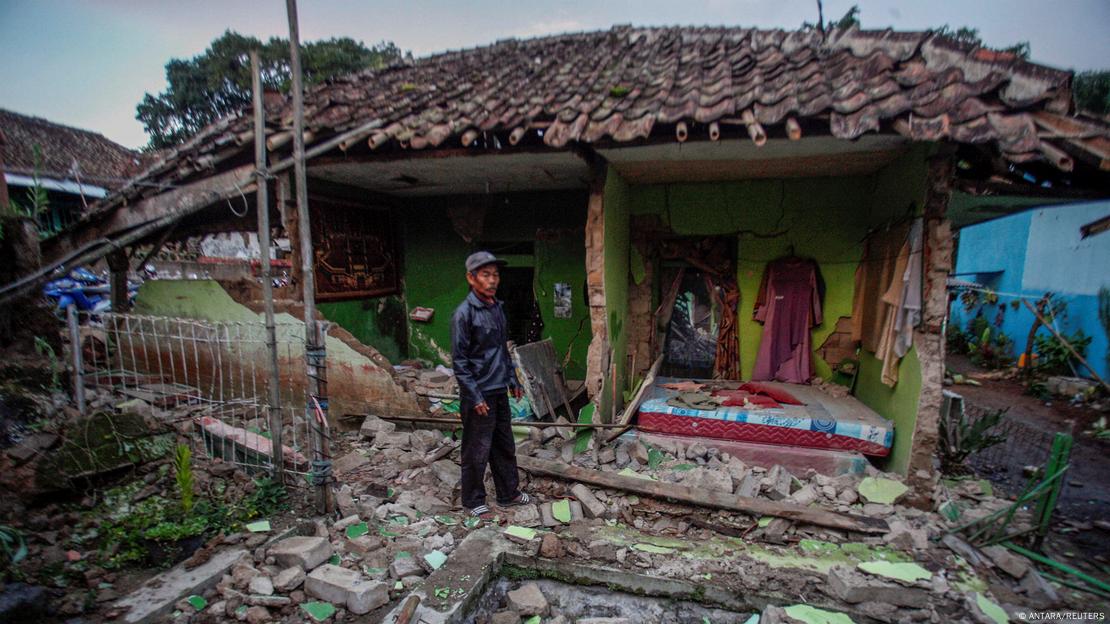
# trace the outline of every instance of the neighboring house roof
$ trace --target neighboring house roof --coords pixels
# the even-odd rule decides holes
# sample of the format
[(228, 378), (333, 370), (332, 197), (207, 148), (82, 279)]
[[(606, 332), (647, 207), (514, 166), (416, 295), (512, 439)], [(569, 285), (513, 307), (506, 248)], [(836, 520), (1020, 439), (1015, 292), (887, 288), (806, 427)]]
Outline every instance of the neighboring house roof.
[[(1080, 153), (1107, 167), (1110, 157), (1106, 123), (1066, 117), (1071, 111), (1071, 73), (1027, 62), (1010, 53), (966, 46), (931, 32), (776, 30), (717, 27), (640, 28), (623, 26), (604, 31), (505, 41), (350, 75), (310, 88), (304, 101), (309, 146), (378, 119), (381, 126), (341, 146), (347, 152), (467, 146), (479, 132), (496, 134), (499, 144), (515, 144), (530, 132), (555, 149), (574, 143), (627, 143), (674, 130), (678, 122), (759, 125), (783, 137), (785, 124), (800, 122), (807, 128), (848, 140), (878, 130), (898, 132), (914, 140), (989, 144), (1014, 163), (1044, 159), (1066, 170), (1072, 166), (1070, 153)], [(171, 183), (203, 174), (220, 163), (249, 153), (253, 132), (249, 113), (215, 122), (144, 172), (148, 182)], [(293, 113), (288, 100), (269, 110), (272, 144), (288, 143)]]
[[(41, 161), (37, 167), (39, 177), (57, 183), (80, 180), (82, 184), (114, 189), (121, 186), (141, 169), (143, 162), (140, 153), (118, 144), (97, 133), (51, 122), (47, 120), (0, 109), (0, 129), (5, 137), (4, 154), (4, 173), (21, 180), (36, 174), (35, 145), (40, 149)], [(59, 186), (56, 190), (68, 190)]]

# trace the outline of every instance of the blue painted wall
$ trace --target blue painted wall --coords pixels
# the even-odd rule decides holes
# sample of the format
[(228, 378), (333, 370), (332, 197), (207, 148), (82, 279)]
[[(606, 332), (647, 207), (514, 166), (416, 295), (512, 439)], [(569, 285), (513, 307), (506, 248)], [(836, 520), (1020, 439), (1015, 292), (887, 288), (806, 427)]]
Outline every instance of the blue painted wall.
[[(1047, 291), (1068, 302), (1065, 317), (1058, 319), (1058, 329), (1067, 334), (1080, 330), (1093, 339), (1087, 350), (1087, 358), (1097, 373), (1105, 378), (1110, 374), (1107, 332), (1098, 318), (1098, 293), (1101, 288), (1110, 288), (1110, 231), (1081, 239), (1080, 227), (1110, 215), (1110, 203), (1106, 201), (1036, 209), (964, 228), (960, 231), (955, 276), (961, 279), (980, 283), (1000, 293), (1020, 294), (1034, 301)], [(1024, 349), (1026, 337), (1033, 321), (1033, 315), (1023, 306), (1015, 310), (1008, 305), (1014, 298), (1001, 295), (998, 305), (982, 305), (967, 311), (958, 299), (951, 304), (951, 322), (966, 329), (968, 321), (981, 311), (988, 320), (996, 319), (1000, 306), (1004, 308), (1002, 330), (1014, 340), (1016, 352)]]

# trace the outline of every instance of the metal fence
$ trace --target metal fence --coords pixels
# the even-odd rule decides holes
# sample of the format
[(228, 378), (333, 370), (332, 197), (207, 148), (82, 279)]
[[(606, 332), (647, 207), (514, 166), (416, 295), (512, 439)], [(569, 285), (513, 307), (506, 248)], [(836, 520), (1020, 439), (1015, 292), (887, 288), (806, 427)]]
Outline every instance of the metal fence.
[[(80, 374), (76, 382), (78, 405), (92, 409), (133, 399), (156, 420), (171, 424), (203, 446), (208, 454), (237, 464), (254, 473), (273, 470), (276, 446), (272, 442), (280, 439), (285, 472), (295, 475), (285, 482), (308, 486), (312, 470), (314, 429), (321, 418), (319, 402), (310, 398), (304, 323), (277, 323), (272, 348), (263, 321), (217, 322), (184, 318), (107, 313), (96, 315), (71, 315), (69, 326), (70, 344), (80, 344), (74, 364)], [(278, 405), (273, 405), (271, 361), (277, 360)]]
[[(971, 455), (966, 461), (975, 473), (990, 480), (996, 489), (1007, 495), (1016, 495), (1030, 482), (1032, 468), (1043, 468), (1048, 461), (1055, 436), (1058, 431), (1075, 435), (1069, 427), (1055, 428), (1048, 424), (1034, 426), (1004, 414), (1000, 422), (988, 431), (1004, 438), (1001, 442)], [(1098, 519), (1110, 510), (1110, 502), (1103, 493), (1094, 491), (1089, 486), (1101, 482), (1106, 464), (1104, 453), (1091, 441), (1082, 436), (1076, 435), (1068, 471), (1056, 505), (1059, 512), (1074, 519)], [(966, 401), (963, 408), (970, 424), (995, 411)]]

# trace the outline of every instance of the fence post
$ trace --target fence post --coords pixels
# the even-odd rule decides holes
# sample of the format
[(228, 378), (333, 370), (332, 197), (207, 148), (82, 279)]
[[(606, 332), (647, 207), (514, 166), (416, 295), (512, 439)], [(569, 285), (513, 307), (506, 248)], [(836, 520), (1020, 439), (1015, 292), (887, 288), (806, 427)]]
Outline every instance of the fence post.
[(284, 465), (278, 353), (277, 349), (271, 272), (269, 204), (268, 182), (269, 174), (267, 168), (265, 138), (265, 116), (262, 93), (259, 56), (257, 51), (250, 51), (251, 62), (256, 166), (258, 178), (256, 196), (257, 225), (260, 251), (260, 268), (264, 308), (266, 340), (269, 357), (269, 409), (268, 420), (271, 437), (271, 453), (275, 481), (284, 483)]
[(309, 422), (316, 424), (312, 427), (313, 437), (313, 482), (317, 489), (317, 502), (320, 512), (325, 514), (330, 513), (333, 507), (330, 492), (331, 473), (330, 428), (328, 422), (328, 396), (327, 391), (326, 342), (328, 321), (316, 321), (313, 325), (305, 327), (312, 332), (306, 336), (306, 359), (309, 390), (308, 401), (308, 412)]
[(82, 416), (86, 416), (86, 405), (83, 373), (82, 350), (77, 310), (75, 304), (70, 304), (66, 310), (67, 323), (71, 350), (71, 362), (73, 369), (73, 387), (78, 411)]

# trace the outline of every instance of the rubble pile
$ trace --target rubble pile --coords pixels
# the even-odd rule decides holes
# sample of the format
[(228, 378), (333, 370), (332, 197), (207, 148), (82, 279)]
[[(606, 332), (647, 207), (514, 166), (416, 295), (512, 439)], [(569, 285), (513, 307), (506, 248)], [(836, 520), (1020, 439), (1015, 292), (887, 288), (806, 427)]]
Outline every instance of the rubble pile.
[[(993, 594), (1006, 609), (1046, 609), (1061, 605), (1061, 598), (1024, 558), (1002, 548), (985, 549), (977, 561), (969, 553), (980, 552), (948, 532), (953, 526), (984, 518), (1012, 503), (996, 496), (982, 482), (969, 480), (942, 485), (936, 507), (945, 507), (945, 515), (904, 505), (907, 489), (897, 476), (869, 468), (865, 475), (826, 476), (812, 470), (796, 475), (780, 465), (754, 466), (720, 451), (709, 442), (677, 438), (646, 444), (629, 435), (605, 445), (583, 444), (570, 427), (535, 427), (518, 444), (518, 455), (563, 462), (584, 468), (730, 494), (883, 519), (890, 529), (883, 535), (863, 535), (770, 517), (755, 518), (742, 514), (681, 505), (619, 490), (522, 474), (522, 483), (534, 496), (536, 504), (499, 510), (502, 524), (538, 530), (535, 540), (528, 540), (539, 557), (577, 559), (580, 563), (673, 574), (682, 579), (736, 577), (737, 590), (765, 592), (769, 587), (808, 588), (835, 602), (860, 608), (881, 620), (904, 614), (926, 621), (953, 621), (943, 613), (979, 613), (978, 596)], [(424, 524), (428, 514), (458, 512), (458, 471), (456, 444), (439, 431), (401, 431), (393, 424), (371, 416), (351, 443), (351, 453), (336, 461), (336, 471), (346, 484), (340, 492), (341, 515), (356, 513), (379, 522), (396, 514)], [(791, 548), (871, 550), (894, 560), (924, 563), (930, 572), (929, 579), (906, 582), (860, 571), (849, 561), (807, 579), (768, 568), (755, 575), (750, 562), (721, 553), (710, 560), (674, 560), (681, 547), (642, 548), (597, 539), (597, 529), (618, 527), (683, 544), (701, 544), (726, 536), (752, 544)], [(405, 490), (392, 504), (370, 494), (357, 495), (359, 484), (370, 482)], [(1018, 510), (1011, 525), (1014, 530), (1033, 526), (1028, 511)], [(459, 539), (466, 530), (439, 531)]]
[(450, 368), (440, 365), (432, 369), (423, 368), (419, 361), (400, 365), (394, 366), (394, 376), (396, 380), (406, 391), (414, 393), (426, 401), (430, 413), (437, 415), (454, 411), (457, 412), (459, 392), (458, 385), (453, 372)]
[[(702, 439), (655, 437), (649, 444), (630, 433), (606, 444), (568, 426), (530, 427), (517, 444), (518, 455), (639, 479), (842, 514), (882, 519), (890, 529), (880, 534), (857, 533), (770, 516), (763, 517), (684, 504), (619, 489), (521, 473), (521, 486), (535, 498), (534, 504), (494, 510), (507, 538), (535, 557), (726, 589), (734, 594), (767, 596), (779, 604), (810, 601), (882, 621), (990, 621), (987, 611), (1043, 610), (1072, 604), (1023, 557), (1002, 547), (974, 548), (949, 529), (988, 516), (1011, 505), (979, 481), (942, 482), (933, 511), (904, 505), (909, 493), (899, 477), (869, 468), (865, 474), (825, 475), (812, 470), (797, 474), (781, 465), (750, 465)], [(335, 515), (313, 521), (310, 533), (269, 542), (272, 534), (236, 533), (215, 538), (198, 555), (230, 547), (247, 551), (210, 589), (180, 600), (164, 622), (260, 622), (345, 621), (382, 616), (441, 567), (449, 565), (458, 546), (482, 523), (466, 516), (459, 500), (459, 444), (453, 432), (409, 428), (369, 415), (358, 430), (332, 434)], [(543, 622), (590, 622), (599, 615), (560, 608), (547, 586), (516, 583), (487, 622), (528, 622), (542, 612)], [(60, 563), (72, 555), (62, 546), (91, 528), (82, 517), (56, 510), (29, 518), (26, 527), (52, 537), (57, 547), (34, 540), (32, 554)], [(198, 489), (222, 488), (236, 498), (249, 495), (253, 480), (229, 464), (211, 462), (197, 467)], [(113, 602), (122, 592), (114, 572), (92, 565), (75, 600), (88, 600), (113, 615)], [(157, 463), (144, 467), (136, 499), (155, 495), (167, 486)], [(767, 621), (795, 622), (799, 612), (772, 606), (762, 612)], [(1019, 509), (1011, 524), (1014, 531), (1033, 526), (1028, 512)], [(178, 411), (131, 405), (158, 421)], [(614, 612), (597, 621), (619, 622), (633, 615)], [(495, 490), (491, 479), (486, 480), (491, 499)], [(80, 614), (88, 604), (67, 611)]]
[[(215, 587), (204, 595), (204, 606), (199, 610), (185, 598), (176, 607), (179, 615), (192, 616), (192, 622), (246, 621), (254, 624), (273, 621), (299, 622), (323, 616), (341, 620), (378, 611), (422, 581), (426, 575), (443, 565), (465, 529), (452, 518), (428, 516), (410, 523), (404, 511), (415, 517), (417, 512), (403, 502), (379, 504), (381, 511), (365, 520), (358, 513), (334, 522), (319, 520), (315, 521), (315, 535), (286, 537), (269, 546), (256, 548), (236, 562)], [(229, 542), (238, 542), (237, 536), (230, 536)]]

